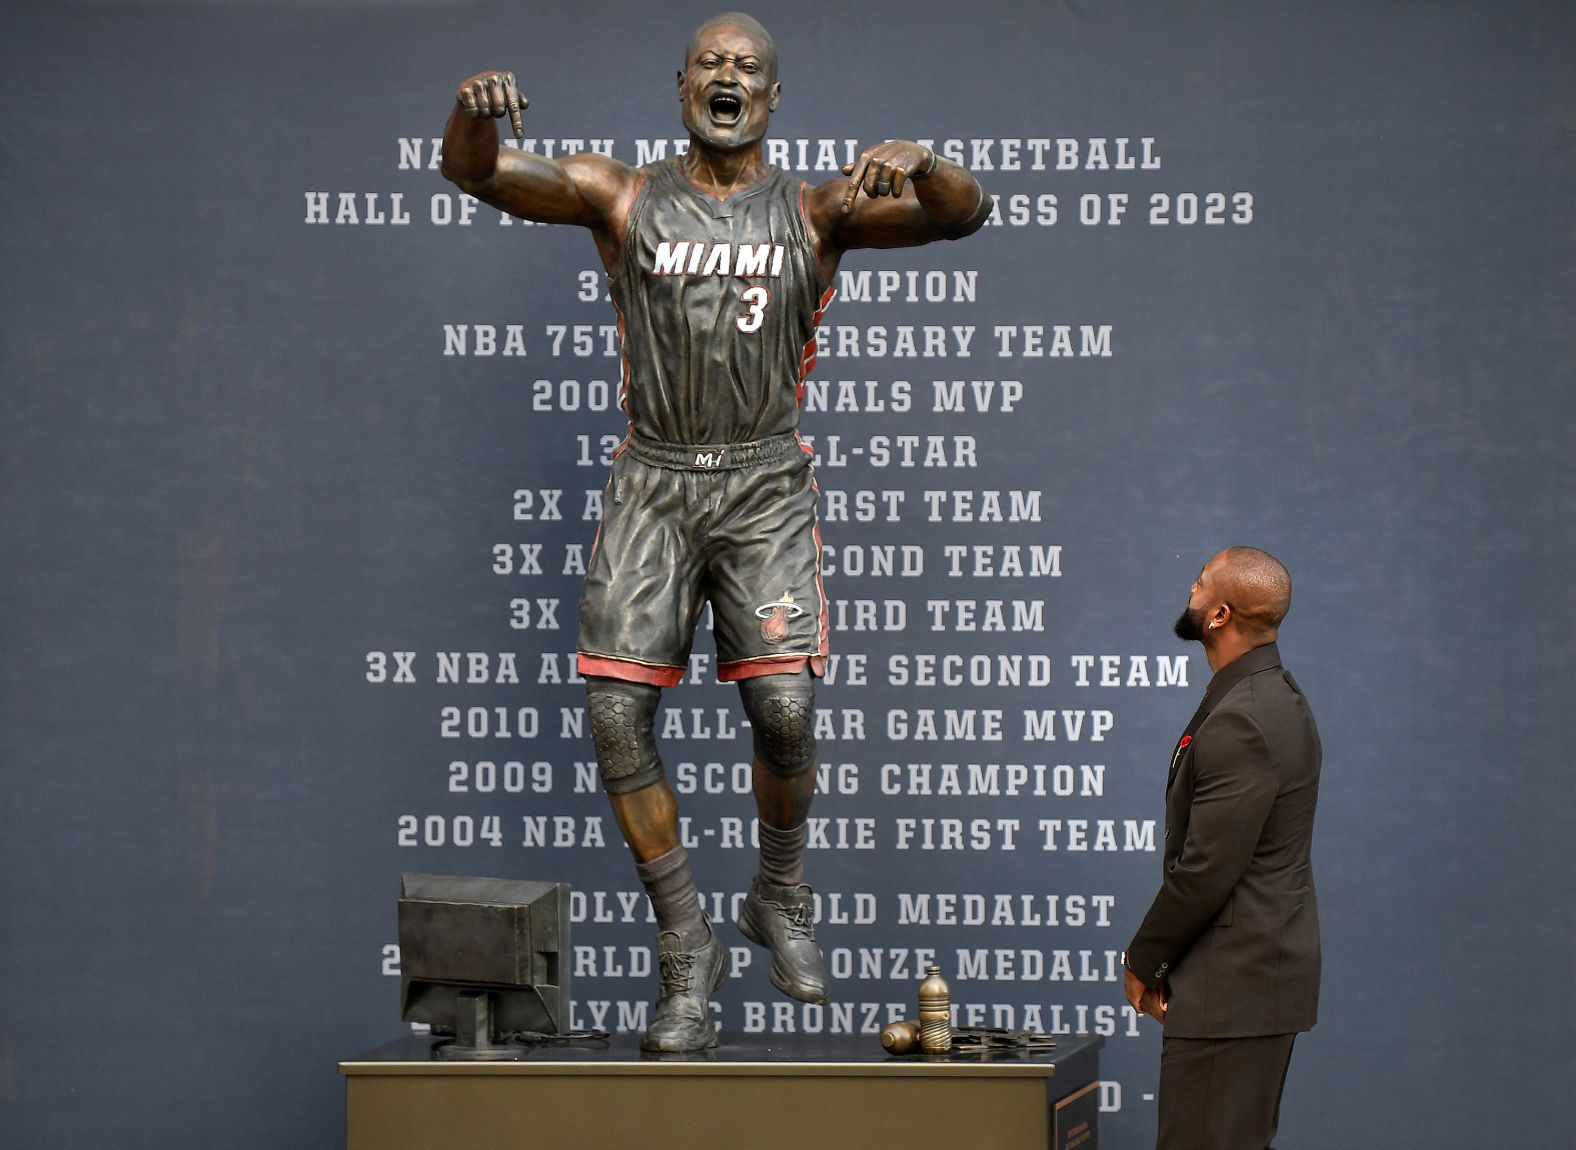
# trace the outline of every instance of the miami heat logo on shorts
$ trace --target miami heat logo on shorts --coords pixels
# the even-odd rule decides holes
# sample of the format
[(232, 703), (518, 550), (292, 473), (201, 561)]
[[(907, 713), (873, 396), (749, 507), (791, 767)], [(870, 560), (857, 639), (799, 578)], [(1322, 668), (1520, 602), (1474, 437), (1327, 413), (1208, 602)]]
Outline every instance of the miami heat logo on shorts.
[(758, 606), (754, 610), (755, 616), (763, 620), (760, 627), (760, 633), (764, 641), (770, 644), (783, 643), (789, 636), (789, 621), (805, 614), (804, 610), (795, 602), (790, 592), (785, 592), (780, 600)]

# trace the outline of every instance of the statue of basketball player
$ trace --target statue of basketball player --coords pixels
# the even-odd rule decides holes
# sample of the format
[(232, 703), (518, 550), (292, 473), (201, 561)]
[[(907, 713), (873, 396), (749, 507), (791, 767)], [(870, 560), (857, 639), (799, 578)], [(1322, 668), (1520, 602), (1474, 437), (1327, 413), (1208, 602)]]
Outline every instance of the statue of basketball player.
[(868, 149), (836, 180), (814, 188), (763, 162), (762, 139), (781, 96), (774, 40), (748, 15), (728, 12), (702, 24), (689, 41), (676, 88), (690, 142), (686, 154), (637, 168), (592, 152), (553, 159), (501, 147), (492, 119), (510, 115), (518, 136), (523, 100), (512, 73), (488, 70), (463, 82), (445, 130), (443, 174), (464, 191), (518, 218), (588, 227), (607, 273), (622, 340), (622, 399), (630, 431), (616, 450), (580, 608), (578, 668), (587, 680), (589, 714), (601, 777), (657, 918), (661, 992), (641, 1044), (648, 1050), (688, 1052), (717, 1044), (708, 998), (725, 976), (726, 952), (701, 907), (652, 731), (662, 688), (680, 683), (704, 604), (712, 604), (720, 680), (737, 682), (752, 730), (760, 863), (737, 924), (746, 938), (771, 949), (773, 985), (805, 1003), (827, 1002), (827, 974), (813, 933), (813, 897), (801, 864), (816, 768), (812, 677), (824, 673), (828, 633), (810, 452), (797, 433), (803, 381), (814, 363), (816, 326), (831, 299), (838, 261), (847, 249), (915, 245), (967, 236), (984, 224), (992, 205), (970, 173), (916, 143), (896, 139)]

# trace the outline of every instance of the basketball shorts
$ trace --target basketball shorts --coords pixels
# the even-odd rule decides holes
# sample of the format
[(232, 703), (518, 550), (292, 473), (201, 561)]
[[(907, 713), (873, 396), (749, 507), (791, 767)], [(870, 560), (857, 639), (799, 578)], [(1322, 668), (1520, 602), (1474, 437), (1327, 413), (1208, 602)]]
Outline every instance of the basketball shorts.
[(820, 573), (820, 538), (816, 515), (817, 493), (809, 453), (793, 433), (751, 443), (703, 447), (656, 444), (631, 436), (617, 452), (603, 499), (603, 514), (579, 606), (578, 670), (582, 674), (667, 686), (678, 685), (687, 671), (692, 638), (708, 601), (712, 610), (720, 680), (727, 681), (809, 669), (823, 675), (828, 646), (827, 608)]

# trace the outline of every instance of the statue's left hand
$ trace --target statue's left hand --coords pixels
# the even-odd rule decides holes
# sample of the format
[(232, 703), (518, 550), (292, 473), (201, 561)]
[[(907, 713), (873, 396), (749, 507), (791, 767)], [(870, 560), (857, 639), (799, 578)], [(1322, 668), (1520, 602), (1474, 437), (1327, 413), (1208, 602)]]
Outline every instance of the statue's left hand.
[(851, 177), (841, 210), (846, 214), (855, 205), (861, 187), (869, 197), (887, 196), (900, 197), (906, 181), (929, 174), (935, 168), (936, 158), (931, 149), (910, 141), (894, 140), (866, 149), (854, 163), (842, 167), (842, 173)]

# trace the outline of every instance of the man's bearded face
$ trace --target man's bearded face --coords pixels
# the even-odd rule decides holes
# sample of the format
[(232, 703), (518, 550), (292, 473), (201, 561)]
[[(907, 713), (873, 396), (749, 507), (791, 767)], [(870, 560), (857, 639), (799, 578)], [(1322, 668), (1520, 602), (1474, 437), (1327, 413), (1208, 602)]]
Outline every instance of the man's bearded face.
[(1181, 640), (1202, 642), (1204, 635), (1205, 610), (1201, 607), (1196, 608), (1189, 604), (1175, 622), (1173, 628), (1174, 634)]

